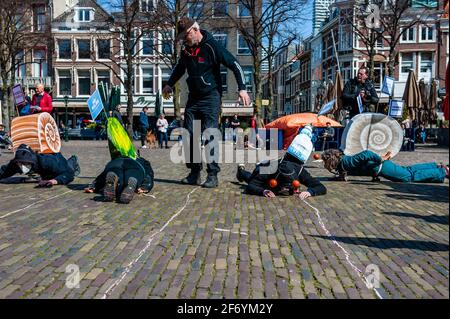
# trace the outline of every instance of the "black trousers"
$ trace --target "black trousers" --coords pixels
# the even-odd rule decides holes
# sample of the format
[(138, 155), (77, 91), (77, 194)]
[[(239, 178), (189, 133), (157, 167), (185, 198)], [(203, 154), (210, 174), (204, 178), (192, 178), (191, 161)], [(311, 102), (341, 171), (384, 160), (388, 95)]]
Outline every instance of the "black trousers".
[[(221, 103), (221, 98), (218, 91), (214, 91), (206, 96), (200, 98), (196, 98), (190, 95), (186, 107), (184, 117), (184, 128), (189, 132), (190, 136), (189, 141), (182, 141), (185, 142), (189, 142), (190, 156), (186, 156), (186, 166), (193, 172), (200, 172), (203, 166), (201, 162), (201, 154), (200, 141), (193, 135), (194, 123), (195, 120), (201, 120), (201, 134), (208, 128), (218, 128), (218, 120)], [(206, 157), (208, 162), (207, 165), (207, 174), (217, 175), (220, 170), (218, 163), (212, 159), (214, 155), (219, 155), (214, 153), (214, 149), (210, 152), (207, 152)], [(208, 136), (205, 142), (205, 146), (215, 138)]]
[(128, 181), (131, 176), (137, 179), (137, 184), (138, 186), (142, 184), (145, 177), (144, 173), (144, 169), (135, 160), (127, 158), (119, 158), (114, 160), (113, 160), (108, 163), (105, 168), (105, 173), (113, 172), (117, 175), (119, 179), (118, 188), (118, 193), (121, 193), (126, 186), (128, 185)]
[(148, 128), (144, 127), (140, 127), (140, 131), (141, 145), (144, 146), (146, 141), (146, 135), (148, 131)]

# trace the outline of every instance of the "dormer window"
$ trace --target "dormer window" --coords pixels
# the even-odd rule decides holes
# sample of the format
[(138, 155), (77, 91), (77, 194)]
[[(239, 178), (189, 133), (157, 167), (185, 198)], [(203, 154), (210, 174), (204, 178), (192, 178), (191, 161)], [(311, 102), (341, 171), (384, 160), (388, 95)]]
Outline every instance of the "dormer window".
[(154, 1), (152, 0), (141, 0), (141, 11), (144, 12), (150, 12), (154, 11)]
[(78, 22), (89, 22), (93, 20), (94, 18), (94, 13), (93, 9), (89, 8), (80, 8), (76, 10), (75, 21)]

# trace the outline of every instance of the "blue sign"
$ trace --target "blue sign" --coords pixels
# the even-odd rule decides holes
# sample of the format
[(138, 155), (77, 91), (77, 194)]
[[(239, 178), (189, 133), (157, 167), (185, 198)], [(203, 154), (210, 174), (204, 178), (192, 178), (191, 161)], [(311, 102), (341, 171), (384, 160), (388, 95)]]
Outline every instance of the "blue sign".
[(322, 107), (318, 113), (318, 115), (323, 115), (329, 113), (332, 109), (334, 105), (336, 100), (335, 99), (327, 103)]
[(383, 81), (381, 92), (386, 94), (390, 96), (394, 95), (393, 94), (394, 84), (394, 78), (386, 76), (385, 77)]
[(389, 111), (388, 113), (390, 117), (397, 118), (401, 118), (403, 114), (403, 112), (404, 102), (401, 100), (391, 100), (389, 104)]
[(95, 120), (99, 114), (100, 114), (104, 107), (102, 102), (100, 94), (98, 88), (91, 96), (88, 100), (87, 103), (93, 120)]
[(359, 94), (357, 97), (357, 101), (359, 112), (362, 113), (364, 112), (364, 109), (361, 96)]

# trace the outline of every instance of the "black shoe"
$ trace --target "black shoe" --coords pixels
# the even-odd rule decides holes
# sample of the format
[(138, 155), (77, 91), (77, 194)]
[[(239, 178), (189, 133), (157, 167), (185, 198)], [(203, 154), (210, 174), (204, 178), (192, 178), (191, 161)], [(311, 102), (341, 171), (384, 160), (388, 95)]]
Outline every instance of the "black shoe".
[(236, 177), (239, 182), (244, 182), (244, 180), (241, 176), (241, 171), (245, 169), (245, 165), (243, 164), (239, 164), (237, 170)]
[(205, 182), (202, 186), (206, 188), (214, 188), (218, 187), (218, 180), (217, 175), (208, 174), (208, 176)]
[(133, 177), (130, 177), (128, 180), (128, 184), (125, 188), (121, 194), (120, 198), (120, 202), (126, 204), (130, 203), (133, 198), (134, 195), (137, 187), (137, 179)]
[(201, 177), (200, 172), (191, 172), (187, 177), (181, 180), (182, 185), (183, 184), (192, 185), (201, 185)]
[(110, 202), (114, 200), (116, 196), (116, 192), (118, 181), (118, 176), (113, 172), (108, 172), (106, 176), (106, 183), (105, 187), (103, 191), (104, 199), (104, 201)]

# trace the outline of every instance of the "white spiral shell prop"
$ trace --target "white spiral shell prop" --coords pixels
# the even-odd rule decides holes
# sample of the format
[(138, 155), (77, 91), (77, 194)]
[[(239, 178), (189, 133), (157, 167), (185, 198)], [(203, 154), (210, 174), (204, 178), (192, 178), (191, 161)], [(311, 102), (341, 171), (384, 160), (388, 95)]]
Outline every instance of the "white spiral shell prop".
[(61, 141), (59, 131), (55, 121), (49, 113), (41, 113), (25, 116), (17, 117), (12, 120), (11, 127), (11, 136), (13, 144), (13, 150), (15, 151), (21, 144), (25, 144), (38, 153), (44, 153), (48, 154), (60, 152), (61, 146)]
[(342, 136), (341, 147), (345, 155), (351, 156), (365, 150), (369, 150), (381, 156), (385, 154), (389, 151), (392, 153), (392, 157), (398, 154), (401, 148), (403, 141), (403, 131), (399, 123), (394, 119), (384, 114), (374, 113), (363, 113), (357, 115), (351, 119), (349, 123), (345, 128)]

